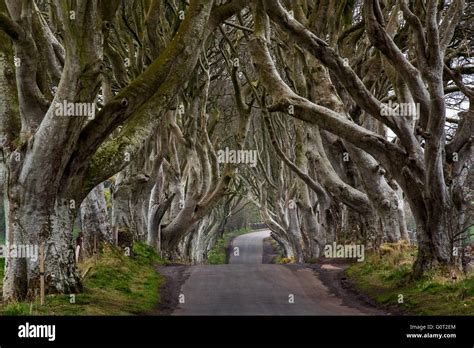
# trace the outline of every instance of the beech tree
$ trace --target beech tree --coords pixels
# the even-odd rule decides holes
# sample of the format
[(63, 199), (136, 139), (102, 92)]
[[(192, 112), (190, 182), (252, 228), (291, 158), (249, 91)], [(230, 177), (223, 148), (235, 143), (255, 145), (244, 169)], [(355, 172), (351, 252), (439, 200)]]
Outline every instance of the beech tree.
[[(121, 17), (120, 1), (51, 1), (44, 12), (32, 1), (6, 1), (0, 21), (2, 30), (9, 36), (13, 48), (7, 44), (3, 53), (5, 63), (16, 62), (16, 84), (11, 84), (11, 80), (2, 82), (9, 96), (17, 94), (17, 104), (13, 98), (8, 100), (10, 111), (2, 114), (3, 124), (21, 123), (21, 128), (3, 134), (3, 144), (7, 231), (7, 243), (38, 245), (45, 242), (46, 288), (48, 292), (73, 292), (81, 290), (81, 283), (75, 267), (71, 235), (73, 222), (82, 201), (93, 188), (126, 166), (125, 155), (137, 153), (162, 114), (156, 111), (172, 107), (178, 93), (195, 67), (203, 45), (215, 26), (243, 6), (243, 2), (235, 1), (213, 8), (212, 1), (194, 1), (180, 14), (169, 8), (163, 13), (159, 2), (148, 2), (148, 18), (155, 23), (149, 23), (145, 37), (154, 42), (158, 55), (147, 62), (147, 67), (129, 83), (123, 75), (126, 63), (114, 60), (116, 53), (108, 42), (108, 33), (118, 27), (114, 25)], [(3, 289), (4, 300), (21, 299), (34, 294), (39, 285), (39, 264), (26, 259), (8, 258)], [(63, 117), (55, 115), (55, 105), (64, 101), (71, 103), (94, 103), (98, 109), (93, 120), (84, 117)], [(162, 25), (166, 26), (169, 19), (180, 23), (178, 29), (159, 52), (157, 21), (160, 16)], [(127, 50), (132, 61), (145, 52), (129, 40)], [(124, 84), (117, 91), (106, 76), (111, 66), (114, 77)], [(100, 106), (99, 94), (112, 96), (106, 104)], [(115, 137), (110, 136), (119, 126), (123, 126)]]
[[(383, 10), (378, 1), (370, 0), (363, 3), (363, 16), (366, 33), (371, 43), (396, 70), (397, 79), (406, 84), (405, 94), (421, 107), (415, 130), (401, 117), (390, 115), (385, 117), (381, 112), (385, 107), (367, 88), (361, 79), (344, 59), (326, 42), (316, 35), (282, 6), (281, 2), (260, 1), (254, 4), (255, 29), (251, 47), (253, 62), (262, 84), (266, 87), (272, 98), (268, 111), (287, 111), (290, 106), (295, 109), (295, 117), (316, 125), (344, 139), (372, 156), (393, 176), (406, 195), (417, 224), (418, 256), (414, 267), (415, 277), (438, 265), (453, 265), (452, 237), (462, 232), (466, 225), (465, 214), (468, 203), (459, 193), (465, 183), (466, 171), (470, 168), (472, 137), (464, 135), (453, 162), (454, 153), (447, 153), (445, 135), (446, 111), (444, 93), (445, 82), (444, 73), (450, 76), (451, 69), (446, 60), (446, 51), (458, 25), (465, 5), (463, 1), (454, 1), (439, 8), (437, 1), (426, 1), (426, 11), (421, 18), (403, 1)], [(397, 138), (395, 143), (376, 133), (354, 123), (345, 113), (318, 104), (293, 91), (279, 74), (269, 51), (269, 23), (270, 19), (283, 30), (287, 31), (295, 42), (310, 53), (324, 65), (360, 108), (393, 131)], [(393, 15), (400, 8), (414, 41), (413, 47), (407, 46), (408, 58), (397, 45), (387, 30), (399, 18)], [(453, 81), (472, 103), (472, 90), (457, 78)], [(472, 111), (462, 115), (470, 130), (472, 123)], [(416, 57), (416, 63), (410, 60)], [(388, 24), (386, 18), (392, 19)]]

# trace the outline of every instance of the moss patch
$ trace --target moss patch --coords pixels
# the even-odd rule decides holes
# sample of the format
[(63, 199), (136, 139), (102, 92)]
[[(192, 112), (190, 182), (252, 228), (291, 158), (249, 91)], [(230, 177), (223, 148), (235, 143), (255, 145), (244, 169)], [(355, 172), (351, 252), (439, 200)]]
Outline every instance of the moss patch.
[[(455, 277), (447, 270), (440, 269), (424, 275), (423, 279), (415, 280), (411, 279), (412, 267), (417, 251), (415, 247), (399, 244), (385, 244), (379, 254), (372, 253), (366, 256), (366, 260), (361, 263), (354, 263), (346, 272), (348, 277), (355, 282), (358, 288), (373, 298), (382, 305), (398, 307), (402, 311), (408, 314), (423, 315), (474, 315), (474, 274), (467, 277), (461, 274), (456, 274)], [(399, 303), (401, 294), (403, 298), (403, 303)]]
[(71, 303), (72, 299), (71, 295), (47, 295), (44, 307), (39, 305), (39, 301), (32, 303), (22, 302), (5, 305), (0, 305), (0, 313), (7, 315), (131, 315), (149, 312), (154, 310), (160, 301), (158, 290), (164, 281), (163, 277), (156, 272), (154, 265), (162, 263), (153, 249), (143, 244), (135, 244), (131, 256), (126, 256), (122, 250), (111, 246), (106, 246), (100, 255), (86, 260), (78, 266), (83, 276), (84, 293), (75, 294), (75, 303)]

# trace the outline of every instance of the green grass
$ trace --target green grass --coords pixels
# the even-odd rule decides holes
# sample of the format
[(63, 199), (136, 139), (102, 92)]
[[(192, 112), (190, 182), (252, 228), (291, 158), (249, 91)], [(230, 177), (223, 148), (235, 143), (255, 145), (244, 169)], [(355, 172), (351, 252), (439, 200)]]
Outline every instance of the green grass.
[(207, 254), (208, 258), (207, 260), (208, 264), (226, 264), (226, 258), (227, 248), (229, 247), (230, 243), (233, 238), (253, 231), (253, 230), (246, 228), (241, 229), (225, 233), (223, 237), (219, 239), (214, 247)]
[[(348, 277), (354, 281), (360, 290), (366, 293), (382, 305), (399, 307), (400, 310), (408, 314), (421, 315), (474, 315), (474, 273), (467, 277), (461, 274), (456, 275), (457, 279), (453, 279), (452, 274), (447, 270), (436, 270), (424, 275), (423, 279), (413, 280), (411, 276), (412, 265), (416, 257), (416, 248), (408, 246), (392, 244), (386, 245), (381, 255), (369, 254), (364, 262), (353, 264), (346, 272)], [(399, 295), (403, 295), (403, 303), (399, 303)]]
[(50, 295), (46, 297), (45, 306), (40, 306), (38, 301), (33, 303), (23, 302), (0, 305), (0, 313), (4, 315), (130, 315), (146, 313), (154, 310), (160, 301), (158, 289), (165, 279), (154, 270), (154, 265), (162, 262), (153, 249), (143, 244), (135, 244), (133, 248), (133, 256), (125, 256), (122, 250), (107, 245), (97, 259), (91, 258), (81, 263), (79, 267), (81, 274), (87, 273), (83, 280), (84, 292), (75, 295), (75, 303), (70, 303), (71, 295)]

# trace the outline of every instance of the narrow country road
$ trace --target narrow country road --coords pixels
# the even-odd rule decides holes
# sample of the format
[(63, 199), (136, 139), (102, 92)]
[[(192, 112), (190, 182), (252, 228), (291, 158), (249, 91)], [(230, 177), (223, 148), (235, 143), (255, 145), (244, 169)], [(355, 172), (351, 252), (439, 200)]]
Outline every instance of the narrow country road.
[[(266, 230), (247, 234), (235, 238), (232, 244), (231, 256), (229, 260), (230, 264), (220, 265), (201, 265), (189, 267), (186, 271), (187, 280), (181, 287), (180, 294), (185, 303), (180, 303), (172, 315), (355, 315), (374, 314), (374, 310), (363, 306), (351, 307), (343, 304), (343, 300), (333, 295), (321, 281), (313, 269), (298, 265), (262, 264), (263, 250), (263, 239), (270, 235), (270, 231)], [(234, 254), (234, 249), (238, 247), (238, 256)]]
[(233, 240), (232, 245), (229, 261), (230, 264), (262, 264), (263, 254), (263, 240), (271, 235), (269, 230), (265, 230), (242, 235), (237, 237)]

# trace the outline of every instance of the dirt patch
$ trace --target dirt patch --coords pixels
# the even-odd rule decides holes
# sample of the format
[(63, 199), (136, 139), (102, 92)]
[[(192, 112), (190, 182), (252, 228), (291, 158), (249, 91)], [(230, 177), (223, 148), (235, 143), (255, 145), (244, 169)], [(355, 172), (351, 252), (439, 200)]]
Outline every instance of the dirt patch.
[(186, 265), (169, 265), (165, 266), (157, 266), (156, 269), (166, 280), (159, 290), (161, 301), (152, 315), (170, 315), (178, 305), (179, 295), (182, 286), (189, 276), (186, 271), (190, 267)]
[(316, 272), (323, 283), (333, 294), (342, 299), (344, 305), (361, 309), (374, 315), (404, 315), (398, 308), (388, 308), (380, 304), (363, 292), (346, 276), (345, 271), (352, 263), (345, 260), (337, 259), (333, 260), (323, 259), (319, 259), (317, 263), (309, 265), (308, 266)]

